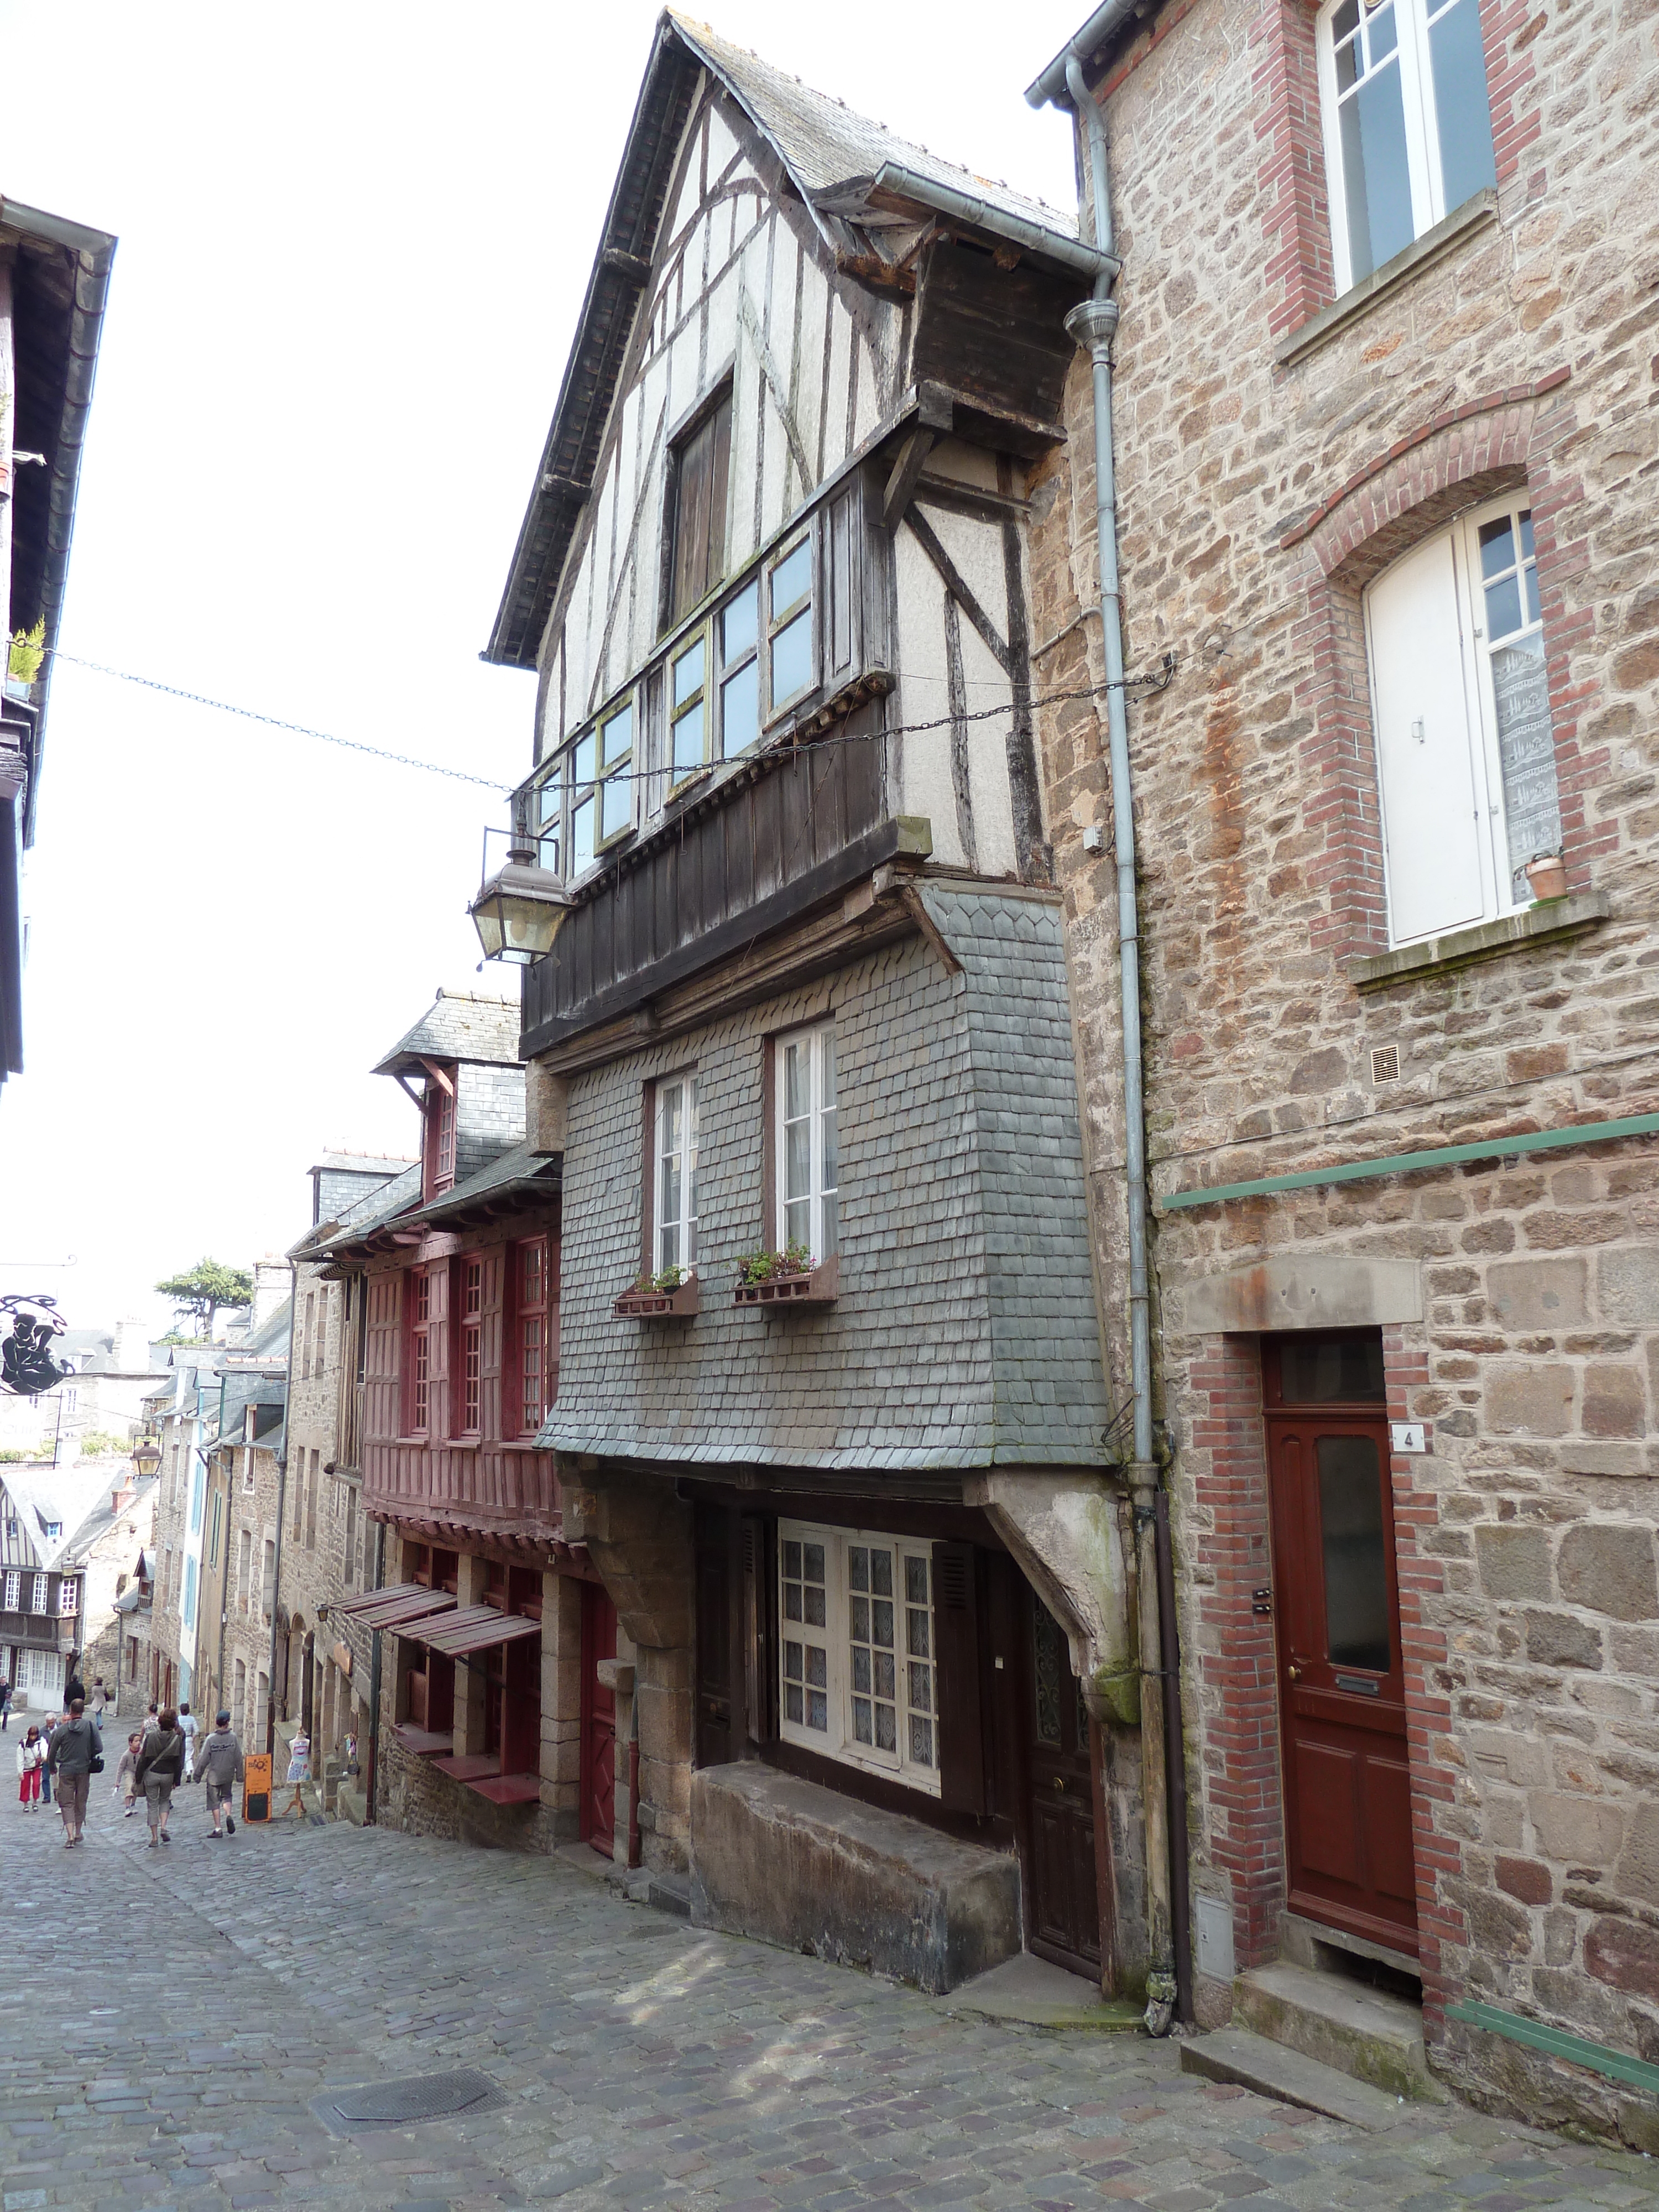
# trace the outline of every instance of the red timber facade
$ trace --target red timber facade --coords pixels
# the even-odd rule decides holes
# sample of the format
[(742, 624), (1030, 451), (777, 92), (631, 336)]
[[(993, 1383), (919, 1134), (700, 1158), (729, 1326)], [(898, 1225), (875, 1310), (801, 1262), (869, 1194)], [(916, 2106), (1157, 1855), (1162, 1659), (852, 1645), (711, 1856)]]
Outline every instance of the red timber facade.
[(553, 1456), (535, 1442), (557, 1389), (560, 1158), (526, 1144), (515, 1006), (446, 994), (380, 1066), (409, 1090), (422, 1115), (419, 1164), (318, 1240), (328, 1273), (344, 1283), (346, 1323), (357, 1362), (341, 1460), (362, 1469), (363, 1510), (376, 1528), (373, 1571), (335, 1612), (380, 1639), (380, 1696), (373, 1747), (379, 1821), (516, 1848), (544, 1849), (582, 1830), (583, 1775), (577, 1666), (590, 1569), (581, 1548), (567, 1543)]

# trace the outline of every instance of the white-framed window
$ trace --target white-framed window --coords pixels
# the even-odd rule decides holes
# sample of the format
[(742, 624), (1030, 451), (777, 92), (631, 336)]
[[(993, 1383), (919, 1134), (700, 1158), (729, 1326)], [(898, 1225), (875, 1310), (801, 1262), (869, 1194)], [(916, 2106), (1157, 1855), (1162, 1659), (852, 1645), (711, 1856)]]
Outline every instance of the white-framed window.
[(714, 622), (720, 662), (720, 749), (722, 758), (734, 759), (757, 742), (761, 732), (761, 661), (759, 632), (760, 578), (757, 574), (726, 604)]
[(1495, 185), (1496, 174), (1479, 0), (1329, 0), (1318, 17), (1316, 37), (1332, 232), (1339, 292), (1358, 283), (1483, 188)]
[(702, 770), (708, 760), (709, 720), (707, 709), (708, 641), (706, 630), (696, 634), (670, 659), (668, 781), (671, 792)]
[(785, 1741), (870, 1771), (888, 1774), (933, 1796), (939, 1793), (939, 1700), (931, 1547), (888, 1534), (779, 1522), (781, 1731)]
[(188, 1631), (195, 1626), (198, 1582), (198, 1563), (194, 1557), (186, 1557), (184, 1563), (185, 1568), (181, 1614), (182, 1626)]
[(47, 1609), (47, 1576), (43, 1572), (37, 1572), (32, 1576), (29, 1611), (33, 1613), (45, 1614)]
[(1390, 942), (1406, 944), (1516, 911), (1531, 902), (1524, 866), (1536, 854), (1560, 850), (1561, 827), (1531, 514), (1522, 499), (1484, 505), (1418, 546), (1376, 578), (1365, 594), (1365, 625), (1381, 801)]
[(78, 1613), (79, 1584), (77, 1577), (66, 1574), (60, 1578), (59, 1589), (59, 1616), (73, 1616)]
[(778, 1249), (804, 1248), (814, 1265), (823, 1263), (838, 1251), (838, 1153), (834, 1024), (829, 1022), (778, 1038), (776, 1048), (776, 1237)]
[(787, 706), (811, 688), (816, 678), (812, 596), (812, 541), (810, 534), (802, 537), (769, 565), (767, 571), (769, 720), (775, 719)]
[(3, 1607), (7, 1613), (18, 1613), (21, 1608), (21, 1573), (18, 1570), (6, 1571), (4, 1577)]
[(656, 1269), (695, 1269), (697, 1255), (697, 1188), (698, 1112), (696, 1074), (687, 1073), (659, 1080), (656, 1086), (654, 1122), (654, 1251)]
[(587, 872), (598, 857), (634, 827), (635, 817), (635, 696), (631, 691), (605, 709), (599, 719), (559, 752), (549, 774), (537, 788), (534, 799), (540, 866), (574, 880)]

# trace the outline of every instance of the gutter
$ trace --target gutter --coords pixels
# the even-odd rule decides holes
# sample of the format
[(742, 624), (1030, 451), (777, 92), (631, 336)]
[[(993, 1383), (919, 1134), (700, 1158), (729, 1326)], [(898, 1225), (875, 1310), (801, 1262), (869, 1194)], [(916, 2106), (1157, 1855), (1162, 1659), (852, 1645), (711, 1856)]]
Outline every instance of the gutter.
[(1095, 246), (1065, 236), (896, 163), (884, 162), (872, 181), (872, 191), (890, 191), (961, 222), (1006, 238), (1025, 249), (1089, 280), (1115, 279), (1121, 264), (1115, 258)]
[(70, 359), (52, 472), (46, 567), (41, 591), (46, 655), (38, 683), (35, 741), (23, 825), (24, 847), (32, 845), (50, 690), (64, 594), (86, 424), (92, 400), (101, 329), (117, 240), (112, 236), (11, 201), (0, 198), (0, 225), (73, 252), (77, 260), (69, 338)]
[(276, 1657), (280, 1611), (280, 1587), (292, 1409), (293, 1360), (297, 1310), (297, 1264), (290, 1258), (290, 1309), (282, 1450), (278, 1457), (278, 1494), (273, 1570), (271, 1627), (268, 1667), (264, 1748), (268, 1756), (275, 1756)]
[(1068, 65), (1074, 61), (1080, 64), (1124, 28), (1152, 12), (1157, 0), (1103, 0), (1060, 53), (1046, 67), (1024, 93), (1027, 103), (1035, 108), (1065, 102), (1068, 94)]

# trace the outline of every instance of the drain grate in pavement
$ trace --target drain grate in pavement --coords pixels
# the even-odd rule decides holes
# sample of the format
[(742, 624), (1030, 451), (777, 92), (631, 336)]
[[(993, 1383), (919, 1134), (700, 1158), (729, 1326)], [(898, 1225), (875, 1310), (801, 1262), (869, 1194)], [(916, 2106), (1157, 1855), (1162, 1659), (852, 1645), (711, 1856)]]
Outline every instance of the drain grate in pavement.
[(460, 2069), (337, 2088), (312, 2100), (311, 2109), (332, 2134), (342, 2135), (441, 2119), (468, 2117), (499, 2107), (508, 2101), (489, 2077), (474, 2069)]

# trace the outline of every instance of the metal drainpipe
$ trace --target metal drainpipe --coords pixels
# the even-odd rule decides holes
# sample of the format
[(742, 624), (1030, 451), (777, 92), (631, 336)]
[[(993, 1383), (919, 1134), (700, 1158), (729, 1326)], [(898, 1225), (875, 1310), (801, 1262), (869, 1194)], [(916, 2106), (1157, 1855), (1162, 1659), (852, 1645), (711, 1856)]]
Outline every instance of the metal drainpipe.
[[(1126, 1192), (1129, 1252), (1130, 1363), (1133, 1398), (1133, 1455), (1129, 1477), (1137, 1556), (1139, 1662), (1145, 1683), (1165, 1685), (1172, 1635), (1164, 1630), (1157, 1528), (1158, 1468), (1153, 1456), (1146, 1148), (1135, 832), (1125, 694), (1112, 429), (1112, 344), (1121, 313), (1110, 294), (1114, 275), (1103, 269), (1090, 297), (1066, 317), (1066, 330), (1090, 354), (1092, 366), (1098, 569), (1117, 885)], [(1142, 1698), (1143, 1790), (1149, 1917), (1148, 2031), (1167, 2033), (1177, 1997), (1165, 1718), (1172, 1703), (1162, 1695)], [(1109, 254), (1113, 246), (1104, 122), (1074, 52), (1066, 59), (1066, 88), (1086, 136), (1096, 247)]]
[(292, 1417), (292, 1388), (297, 1302), (297, 1261), (290, 1259), (290, 1316), (288, 1343), (283, 1427), (283, 1449), (278, 1456), (277, 1514), (273, 1571), (271, 1629), (269, 1658), (265, 1725), (265, 1753), (275, 1759), (276, 1656), (283, 1533), (286, 1516), (286, 1492)]
[[(381, 1631), (372, 1631), (369, 1706), (368, 1760), (365, 1815), (367, 1826), (378, 1824), (378, 1761), (382, 1674), (382, 1650)], [(384, 1587), (386, 1522), (376, 1522), (374, 1589)]]

